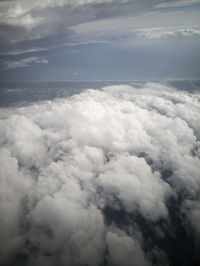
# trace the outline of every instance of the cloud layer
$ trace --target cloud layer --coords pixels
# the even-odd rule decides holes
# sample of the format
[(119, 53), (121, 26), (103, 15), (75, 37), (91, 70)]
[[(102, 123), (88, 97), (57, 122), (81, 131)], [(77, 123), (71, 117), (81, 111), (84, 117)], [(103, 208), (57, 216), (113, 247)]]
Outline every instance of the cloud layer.
[(0, 162), (0, 237), (5, 240), (0, 245), (0, 265), (57, 265), (170, 265), (180, 264), (187, 265), (185, 260), (192, 248), (182, 255), (175, 243), (180, 240), (179, 229), (182, 228), (184, 238), (193, 248), (194, 254), (190, 262), (199, 263), (198, 250), (200, 217), (199, 213), (200, 171), (200, 153), (199, 144), (200, 120), (199, 93), (190, 93), (173, 89), (157, 83), (146, 83), (142, 89), (124, 85), (106, 87), (101, 90), (89, 90), (65, 99), (59, 99), (19, 108), (0, 109), (0, 141), (1, 145)]
[[(155, 28), (161, 26), (169, 26), (173, 23), (171, 30), (174, 31), (176, 16), (178, 21), (179, 21), (180, 12), (175, 13), (167, 12), (160, 12), (158, 8), (160, 1), (156, 0), (137, 0), (133, 1), (125, 0), (97, 0), (71, 1), (67, 0), (57, 1), (34, 1), (34, 2), (20, 0), (22, 1), (1, 1), (0, 24), (0, 33), (2, 45), (2, 48), (6, 49), (5, 45), (9, 48), (17, 49), (20, 44), (30, 49), (34, 49), (34, 39), (44, 48), (42, 44), (45, 42), (45, 49), (54, 45), (45, 38), (58, 38), (63, 34), (68, 42), (75, 40), (79, 42), (80, 38), (75, 29), (77, 24), (87, 30), (83, 23), (89, 23), (97, 22), (97, 25), (101, 26), (101, 21), (105, 21), (111, 29), (114, 29), (112, 23), (116, 17), (116, 22), (114, 26), (118, 28), (118, 23), (125, 24), (121, 19), (122, 15), (125, 22), (127, 18), (133, 18), (133, 21), (131, 21), (126, 25), (125, 29), (140, 30), (141, 26), (144, 22), (147, 28), (149, 19), (152, 20), (151, 15), (153, 7), (158, 17), (163, 17), (155, 26)], [(195, 25), (197, 27), (196, 31), (199, 31), (199, 21), (189, 14), (189, 18), (183, 23), (176, 23), (181, 26), (181, 30), (187, 30)], [(199, 0), (193, 1), (171, 1), (167, 0), (162, 2), (163, 10), (165, 6), (175, 5), (185, 5), (200, 4)], [(96, 28), (94, 23), (96, 33), (107, 30), (107, 27)], [(164, 17), (173, 15), (172, 21), (166, 20), (168, 19)], [(195, 28), (190, 30), (190, 35), (194, 34)], [(143, 14), (141, 18), (139, 16), (139, 25), (137, 20), (139, 14)], [(182, 19), (184, 15), (188, 16), (187, 12), (182, 14)], [(192, 23), (194, 19), (196, 23)], [(167, 29), (163, 28), (165, 32)]]
[[(159, 0), (62, 0), (54, 1), (50, 0), (38, 1), (16, 0), (12, 1), (0, 1), (0, 62), (2, 66), (0, 70), (0, 81), (10, 81), (61, 80), (134, 80), (188, 79), (199, 79), (199, 49), (200, 23), (199, 18), (200, 0), (194, 0), (172, 0), (161, 1)], [(31, 67), (33, 58), (37, 58), (41, 63), (50, 62), (36, 67)], [(105, 64), (107, 65), (109, 71), (105, 71)], [(76, 71), (77, 75), (71, 75)]]

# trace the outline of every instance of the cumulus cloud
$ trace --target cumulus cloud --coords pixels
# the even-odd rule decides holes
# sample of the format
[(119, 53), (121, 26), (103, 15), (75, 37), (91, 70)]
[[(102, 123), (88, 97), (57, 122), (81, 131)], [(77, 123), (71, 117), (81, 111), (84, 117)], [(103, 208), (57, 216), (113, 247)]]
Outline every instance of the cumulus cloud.
[[(108, 199), (108, 203), (112, 206), (116, 206), (115, 200), (119, 198), (119, 203), (123, 204), (125, 209), (129, 212), (131, 212), (137, 209), (146, 217), (149, 219), (156, 220), (161, 217), (167, 217), (167, 210), (164, 202), (166, 197), (170, 194), (170, 189), (168, 185), (161, 180), (159, 174), (155, 172), (153, 175), (150, 166), (146, 163), (144, 159), (133, 156), (122, 156), (113, 161), (112, 159), (111, 163), (107, 164), (103, 173), (99, 177), (99, 182), (103, 187), (103, 191), (106, 192)], [(144, 196), (140, 197), (142, 193)], [(126, 181), (124, 184), (124, 179)], [(109, 196), (113, 195), (113, 197)]]
[[(0, 235), (5, 241), (0, 246), (0, 265), (19, 263), (30, 265), (142, 265), (169, 265), (173, 260), (182, 265), (185, 256), (177, 262), (173, 256), (174, 246), (180, 236), (176, 225), (183, 226), (183, 237), (190, 243), (197, 246), (199, 233), (195, 237), (193, 232), (199, 232), (199, 214), (200, 166), (199, 139), (200, 120), (199, 93), (190, 93), (173, 89), (157, 83), (146, 83), (141, 89), (125, 85), (105, 87), (101, 90), (89, 90), (65, 99), (57, 99), (24, 107), (4, 108), (0, 110), (1, 173), (0, 178)], [(194, 254), (193, 262), (199, 262), (198, 254)], [(164, 245), (162, 241), (174, 245)], [(180, 256), (180, 251), (175, 250)], [(196, 243), (191, 242), (195, 238)]]
[(31, 58), (27, 58), (16, 61), (4, 61), (3, 60), (1, 69), (3, 70), (7, 70), (19, 68), (24, 67), (29, 67), (32, 63), (39, 64), (47, 64), (48, 62), (49, 61), (43, 58), (35, 57), (29, 57)]
[(8, 262), (13, 260), (15, 252), (18, 252), (22, 246), (24, 241), (22, 234), (21, 235), (20, 223), (23, 222), (21, 219), (24, 215), (23, 210), (23, 199), (26, 195), (26, 190), (30, 189), (32, 181), (29, 177), (27, 179), (24, 174), (20, 173), (17, 159), (11, 155), (10, 151), (6, 149), (1, 149), (0, 154), (0, 163), (1, 167), (0, 176), (1, 189), (0, 212), (0, 233), (1, 237), (5, 241), (1, 241), (0, 248), (0, 264), (3, 265)]
[(128, 236), (123, 232), (120, 232), (118, 229), (118, 232), (111, 232), (113, 231), (108, 232), (106, 236), (106, 240), (108, 245), (109, 261), (109, 265), (114, 265), (119, 266), (117, 265), (137, 266), (147, 266), (151, 264), (146, 260), (140, 245), (136, 238), (134, 239)]
[(184, 202), (184, 212), (186, 215), (188, 220), (188, 224), (187, 225), (191, 231), (191, 234), (192, 236), (195, 240), (195, 244), (194, 249), (195, 251), (199, 249), (198, 248), (200, 244), (200, 206), (200, 202), (199, 198), (197, 199), (186, 199)]

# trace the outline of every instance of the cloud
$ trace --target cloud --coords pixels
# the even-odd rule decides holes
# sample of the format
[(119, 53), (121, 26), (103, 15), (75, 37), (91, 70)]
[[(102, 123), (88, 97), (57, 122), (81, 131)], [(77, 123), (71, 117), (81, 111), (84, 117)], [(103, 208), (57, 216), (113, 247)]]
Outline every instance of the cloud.
[(109, 261), (109, 265), (114, 265), (119, 266), (117, 265), (122, 265), (133, 266), (131, 265), (138, 266), (146, 266), (150, 265), (146, 259), (144, 254), (137, 239), (134, 239), (126, 235), (123, 231), (121, 233), (118, 229), (118, 232), (108, 232), (106, 236), (106, 240), (108, 245)]
[(0, 212), (1, 213), (0, 220), (0, 234), (4, 241), (0, 245), (0, 251), (1, 255), (0, 261), (0, 265), (3, 265), (5, 261), (13, 260), (13, 254), (20, 249), (23, 244), (24, 240), (21, 234), (20, 229), (20, 221), (23, 216), (23, 205), (22, 201), (26, 194), (26, 192), (31, 186), (32, 180), (21, 173), (20, 173), (17, 159), (11, 155), (10, 151), (6, 149), (1, 149), (0, 153), (1, 163), (0, 161), (1, 166), (0, 181), (1, 185), (1, 189)]
[(167, 3), (168, 2), (164, 3), (160, 3), (157, 5), (155, 6), (158, 8), (166, 8), (175, 7), (179, 7), (191, 5), (196, 4), (200, 4), (200, 1), (198, 0), (187, 0), (183, 1), (181, 0), (179, 1), (171, 1)]
[[(0, 110), (0, 143), (1, 147), (0, 174), (0, 237), (5, 240), (0, 246), (0, 265), (19, 263), (30, 265), (104, 265), (167, 265), (175, 261), (182, 265), (190, 253), (192, 247), (199, 243), (199, 230), (199, 212), (198, 208), (200, 185), (199, 177), (200, 153), (199, 133), (200, 127), (199, 93), (191, 93), (174, 89), (158, 83), (146, 83), (139, 89), (132, 86), (123, 85), (106, 87), (101, 90), (88, 89), (81, 93), (68, 98), (42, 102), (24, 107), (4, 108)], [(189, 246), (185, 254), (174, 245), (179, 241), (179, 227), (182, 227), (182, 237)], [(191, 258), (193, 264), (199, 262), (199, 256), (195, 248), (195, 256)]]
[(3, 61), (2, 64), (3, 66), (0, 68), (3, 70), (8, 70), (24, 67), (29, 67), (32, 63), (39, 64), (47, 64), (48, 62), (47, 60), (42, 58), (36, 57), (29, 57), (31, 58), (22, 59), (18, 61)]
[[(167, 209), (165, 205), (165, 198), (171, 194), (169, 186), (164, 182), (160, 179), (158, 172), (152, 173), (150, 166), (147, 164), (143, 158), (139, 158), (135, 156), (129, 156), (125, 155), (113, 160), (106, 166), (104, 171), (99, 177), (99, 185), (103, 187), (103, 192), (106, 193), (107, 200), (109, 205), (114, 206), (116, 205), (116, 199), (118, 199), (120, 204), (123, 204), (123, 208), (130, 212), (137, 210), (145, 217), (152, 220), (156, 220), (162, 217), (166, 217), (168, 214)], [(143, 197), (140, 197), (142, 193)], [(124, 179), (126, 181), (124, 184)], [(121, 206), (117, 206), (118, 208)]]
[[(36, 1), (32, 2), (28, 1), (19, 1), (1, 2), (2, 10), (0, 14), (0, 25), (9, 27), (12, 33), (9, 37), (7, 31), (2, 28), (2, 37), (4, 41), (8, 35), (7, 42), (11, 43), (12, 41), (19, 42), (51, 36), (68, 33), (71, 27), (87, 22), (92, 22), (104, 19), (108, 19), (123, 16), (125, 18), (139, 14), (156, 6), (160, 2), (155, 0), (148, 1), (146, 0), (141, 1), (137, 0), (136, 1), (120, 0), (116, 1), (110, 0), (89, 0), (79, 1), (81, 0), (73, 1), (69, 0), (51, 1)], [(16, 26), (21, 33), (15, 36), (15, 30)], [(166, 1), (161, 4), (173, 4), (172, 1)], [(179, 5), (182, 1), (176, 1)]]
[(43, 51), (47, 51), (49, 49), (45, 48), (32, 48), (32, 49), (16, 50), (4, 52), (0, 52), (0, 55), (14, 55), (14, 56), (26, 54), (31, 53), (35, 53)]
[(163, 38), (180, 36), (184, 37), (195, 36), (200, 36), (200, 30), (198, 29), (186, 29), (188, 28), (182, 29), (166, 29), (158, 27), (156, 28), (149, 28), (137, 29), (135, 32), (136, 36), (139, 37), (144, 37), (150, 39), (154, 39)]
[(199, 227), (200, 221), (200, 209), (199, 200), (194, 201), (192, 200), (186, 200), (184, 204), (184, 206), (186, 210), (186, 212), (188, 219), (190, 222), (193, 228), (194, 232), (194, 236), (199, 246), (200, 229), (200, 225)]
[(107, 19), (92, 21), (87, 22), (78, 24), (71, 27), (77, 35), (81, 36), (82, 39), (87, 39), (106, 40), (112, 43), (118, 43), (121, 48), (127, 43), (131, 42), (131, 46), (134, 47), (138, 43), (145, 38), (145, 39), (176, 38), (176, 40), (181, 37), (186, 37), (190, 39), (193, 37), (199, 37), (200, 29), (200, 25), (198, 19), (198, 14), (196, 10), (191, 10), (187, 11), (182, 10), (176, 11), (170, 11), (166, 12), (154, 9), (149, 11), (148, 13), (142, 13), (137, 16), (125, 16), (122, 21), (120, 17), (115, 17)]
[[(160, 0), (137, 0), (133, 1), (123, 0), (81, 0), (73, 1), (69, 0), (51, 1), (47, 0), (43, 1), (27, 1), (21, 0), (19, 1), (1, 1), (0, 22), (1, 56), (9, 55), (13, 56), (26, 54), (27, 52), (34, 53), (40, 52), (40, 55), (49, 51), (56, 50), (62, 47), (66, 47), (74, 45), (86, 45), (110, 43), (117, 41), (121, 47), (132, 38), (132, 42), (138, 43), (136, 38), (161, 38), (165, 37), (182, 36), (188, 37), (195, 36), (199, 36), (199, 14), (198, 10), (180, 10), (175, 12), (172, 8), (169, 12), (164, 11), (166, 8), (153, 8), (160, 4)], [(162, 5), (184, 4), (190, 1), (163, 1)], [(176, 29), (176, 25), (181, 25), (177, 28)]]

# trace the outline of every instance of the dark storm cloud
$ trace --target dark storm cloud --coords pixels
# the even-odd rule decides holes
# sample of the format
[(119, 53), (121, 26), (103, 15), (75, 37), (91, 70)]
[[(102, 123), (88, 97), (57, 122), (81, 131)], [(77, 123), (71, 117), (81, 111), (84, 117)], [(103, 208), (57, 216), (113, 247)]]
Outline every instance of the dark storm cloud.
[[(200, 171), (199, 134), (200, 130), (199, 93), (192, 94), (182, 91), (176, 91), (164, 85), (153, 83), (147, 83), (140, 89), (125, 85), (106, 87), (101, 90), (88, 90), (70, 98), (38, 103), (28, 107), (1, 109), (0, 114), (0, 158), (0, 213), (0, 237), (5, 240), (0, 243), (0, 265), (13, 265), (13, 263), (31, 266), (38, 265), (80, 265), (146, 266), (151, 265), (193, 265), (184, 260), (189, 257), (192, 262), (199, 262), (198, 251), (200, 217), (199, 213)], [(182, 254), (182, 250), (175, 246), (178, 241), (175, 237), (185, 240), (185, 248), (189, 242), (190, 247)], [(190, 254), (191, 249), (195, 256)]]

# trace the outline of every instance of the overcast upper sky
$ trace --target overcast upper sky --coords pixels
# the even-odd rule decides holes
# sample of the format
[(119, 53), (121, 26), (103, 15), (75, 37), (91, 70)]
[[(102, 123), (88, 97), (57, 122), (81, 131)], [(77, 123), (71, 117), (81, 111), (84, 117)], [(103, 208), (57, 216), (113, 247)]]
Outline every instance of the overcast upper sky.
[(170, 79), (200, 79), (200, 0), (186, 0), (182, 1), (158, 0), (49, 0), (38, 1), (20, 0), (12, 1), (13, 0), (0, 1), (0, 81), (27, 81), (50, 80), (151, 80)]

